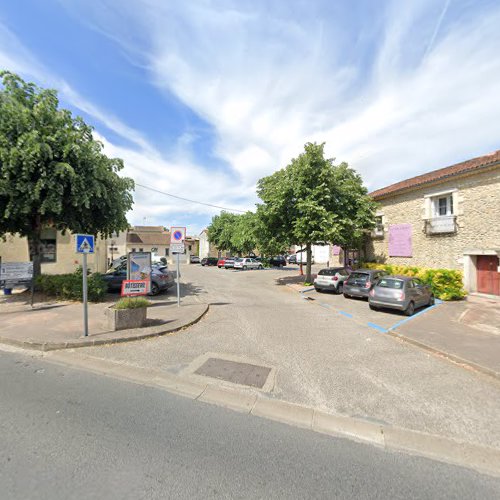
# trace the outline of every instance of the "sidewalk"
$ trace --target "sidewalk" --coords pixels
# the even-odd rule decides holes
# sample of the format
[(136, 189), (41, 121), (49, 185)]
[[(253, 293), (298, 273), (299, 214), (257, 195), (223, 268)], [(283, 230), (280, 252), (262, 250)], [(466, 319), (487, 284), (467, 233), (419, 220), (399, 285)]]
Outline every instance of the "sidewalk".
[(402, 324), (393, 331), (399, 337), (416, 345), (445, 356), (458, 363), (468, 365), (482, 372), (500, 379), (500, 301), (491, 300), (474, 297), (470, 297), (465, 301), (446, 303), (442, 306)]
[(197, 322), (207, 311), (209, 306), (194, 301), (184, 302), (179, 309), (174, 298), (161, 295), (150, 298), (153, 305), (149, 307), (147, 325), (143, 328), (112, 331), (107, 330), (105, 311), (113, 302), (93, 303), (88, 305), (89, 337), (83, 337), (83, 308), (81, 303), (52, 301), (38, 304), (32, 308), (23, 302), (17, 301), (10, 303), (4, 301), (0, 306), (1, 323), (0, 334), (0, 342), (12, 345), (45, 351), (50, 350), (108, 344), (137, 340), (173, 332)]

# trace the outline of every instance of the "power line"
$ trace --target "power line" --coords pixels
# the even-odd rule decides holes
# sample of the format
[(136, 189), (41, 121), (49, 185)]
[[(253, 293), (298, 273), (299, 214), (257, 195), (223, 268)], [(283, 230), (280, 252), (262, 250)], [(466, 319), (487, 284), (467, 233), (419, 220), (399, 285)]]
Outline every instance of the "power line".
[(135, 185), (154, 192), (184, 201), (220, 209), (228, 211), (233, 212), (245, 213), (245, 211), (220, 206), (212, 204), (202, 202), (182, 197), (165, 192), (141, 184), (136, 182)]

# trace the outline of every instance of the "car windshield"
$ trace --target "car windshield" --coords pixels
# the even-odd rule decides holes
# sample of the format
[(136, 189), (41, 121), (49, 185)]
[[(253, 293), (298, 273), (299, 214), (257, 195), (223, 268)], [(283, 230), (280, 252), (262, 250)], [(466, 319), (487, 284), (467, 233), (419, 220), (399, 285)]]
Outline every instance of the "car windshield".
[(353, 280), (362, 281), (367, 281), (369, 277), (368, 273), (354, 272), (350, 275), (349, 281), (355, 281)]
[(327, 268), (329, 269), (324, 269), (320, 270), (318, 274), (320, 275), (333, 276), (338, 273), (343, 269), (341, 268)]
[(235, 258), (234, 261), (237, 262), (241, 262), (244, 260), (241, 258)]
[(401, 280), (397, 279), (385, 278), (384, 278), (379, 281), (377, 286), (382, 288), (401, 289), (403, 288), (404, 282)]

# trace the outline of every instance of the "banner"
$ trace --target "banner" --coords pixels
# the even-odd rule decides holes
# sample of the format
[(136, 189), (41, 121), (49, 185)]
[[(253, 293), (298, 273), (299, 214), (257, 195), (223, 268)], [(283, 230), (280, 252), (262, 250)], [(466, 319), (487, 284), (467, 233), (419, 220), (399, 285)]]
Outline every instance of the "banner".
[(127, 276), (128, 280), (135, 281), (147, 281), (147, 292), (149, 293), (151, 289), (151, 275), (152, 269), (151, 256), (151, 252), (130, 252), (128, 255)]
[(133, 296), (148, 295), (148, 280), (124, 280), (122, 283), (121, 296)]
[(389, 256), (394, 257), (412, 257), (412, 224), (397, 224), (389, 226)]
[(33, 276), (33, 262), (2, 262), (0, 266), (0, 286), (4, 287), (21, 285), (26, 286), (30, 286)]

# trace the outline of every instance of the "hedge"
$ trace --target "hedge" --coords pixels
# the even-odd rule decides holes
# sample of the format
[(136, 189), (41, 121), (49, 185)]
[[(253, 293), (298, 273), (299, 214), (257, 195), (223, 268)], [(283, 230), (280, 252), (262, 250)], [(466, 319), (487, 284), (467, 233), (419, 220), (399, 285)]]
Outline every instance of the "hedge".
[(411, 266), (391, 265), (372, 263), (364, 263), (362, 267), (370, 269), (382, 269), (393, 275), (401, 275), (410, 276), (418, 278), (423, 282), (430, 285), (435, 297), (445, 301), (462, 299), (467, 295), (463, 287), (463, 276), (460, 270), (420, 268)]
[[(71, 274), (49, 275), (43, 274), (37, 277), (36, 284), (36, 289), (44, 294), (66, 300), (76, 300), (83, 301), (82, 290), (82, 271), (80, 267), (78, 270)], [(101, 274), (96, 273), (88, 276), (87, 285), (88, 283), (88, 300), (94, 302), (102, 301), (107, 291), (107, 285)]]

